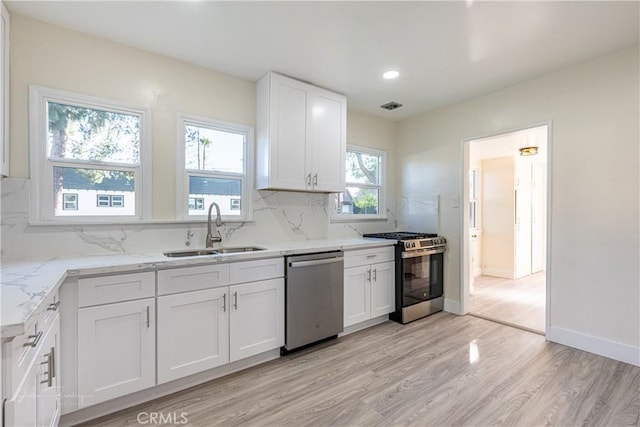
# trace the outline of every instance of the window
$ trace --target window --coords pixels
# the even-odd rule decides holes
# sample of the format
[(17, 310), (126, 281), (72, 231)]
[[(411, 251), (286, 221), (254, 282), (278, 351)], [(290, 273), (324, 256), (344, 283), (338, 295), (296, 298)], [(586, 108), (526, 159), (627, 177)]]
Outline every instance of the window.
[(70, 193), (63, 193), (63, 210), (78, 210), (78, 194)]
[(224, 220), (250, 220), (252, 213), (251, 205), (252, 163), (253, 128), (247, 126), (231, 124), (210, 119), (179, 114), (180, 143), (178, 163), (177, 207), (183, 218), (201, 219), (206, 216), (208, 208), (212, 202), (217, 202)]
[(191, 210), (204, 210), (204, 198), (196, 198), (190, 197), (188, 203), (188, 209)]
[(124, 195), (111, 195), (97, 194), (97, 207), (115, 207), (120, 208), (124, 207)]
[(150, 184), (148, 110), (102, 99), (34, 86), (30, 86), (30, 103), (31, 167), (35, 189), (32, 193), (32, 222), (115, 222), (148, 219), (150, 215), (150, 191), (144, 191), (144, 183)]
[(384, 197), (384, 182), (385, 152), (373, 149), (353, 146), (347, 146), (345, 174), (346, 172), (346, 192), (335, 194), (334, 199), (333, 219), (342, 220), (367, 219), (380, 219), (385, 218)]

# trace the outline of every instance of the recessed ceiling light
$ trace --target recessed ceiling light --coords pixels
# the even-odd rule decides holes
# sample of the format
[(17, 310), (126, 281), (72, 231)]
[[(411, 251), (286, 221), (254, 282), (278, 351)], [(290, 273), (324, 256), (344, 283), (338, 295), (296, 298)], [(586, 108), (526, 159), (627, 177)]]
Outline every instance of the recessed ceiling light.
[(399, 76), (399, 72), (395, 70), (391, 70), (383, 73), (383, 75), (382, 75), (384, 79), (394, 79), (398, 77)]

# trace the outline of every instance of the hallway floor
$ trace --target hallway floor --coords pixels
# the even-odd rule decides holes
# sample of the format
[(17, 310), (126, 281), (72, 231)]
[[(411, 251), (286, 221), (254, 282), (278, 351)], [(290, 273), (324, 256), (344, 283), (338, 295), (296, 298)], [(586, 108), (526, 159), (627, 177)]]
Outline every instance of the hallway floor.
[(545, 308), (546, 296), (545, 271), (515, 280), (486, 276), (476, 276), (475, 281), (475, 289), (471, 297), (471, 308), (470, 313), (487, 319), (494, 320), (544, 334), (545, 330)]

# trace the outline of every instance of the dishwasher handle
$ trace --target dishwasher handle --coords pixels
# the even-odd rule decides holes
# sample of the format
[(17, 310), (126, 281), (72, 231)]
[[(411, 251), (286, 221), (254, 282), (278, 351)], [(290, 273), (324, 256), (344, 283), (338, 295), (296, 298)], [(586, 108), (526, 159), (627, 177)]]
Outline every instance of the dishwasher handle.
[(303, 267), (314, 266), (318, 265), (334, 263), (343, 262), (343, 257), (335, 257), (333, 258), (329, 258), (316, 260), (302, 261), (297, 261), (289, 262), (289, 267), (294, 268), (299, 267)]

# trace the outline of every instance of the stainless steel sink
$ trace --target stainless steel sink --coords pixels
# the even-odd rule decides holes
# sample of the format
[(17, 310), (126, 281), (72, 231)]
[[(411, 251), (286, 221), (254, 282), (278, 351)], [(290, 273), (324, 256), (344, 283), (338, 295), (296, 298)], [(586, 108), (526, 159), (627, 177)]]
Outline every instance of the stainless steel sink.
[(245, 247), (214, 248), (192, 250), (186, 250), (172, 251), (164, 252), (163, 255), (167, 257), (186, 257), (199, 256), (214, 255), (236, 253), (249, 252), (265, 250), (265, 248), (250, 246)]
[(215, 255), (219, 253), (217, 249), (201, 249), (197, 250), (186, 250), (174, 251), (164, 252), (163, 255), (167, 257), (187, 257), (196, 256), (211, 255)]
[(249, 246), (247, 247), (234, 247), (215, 249), (220, 253), (225, 254), (230, 253), (234, 253), (249, 252), (265, 250), (266, 248), (265, 248)]

